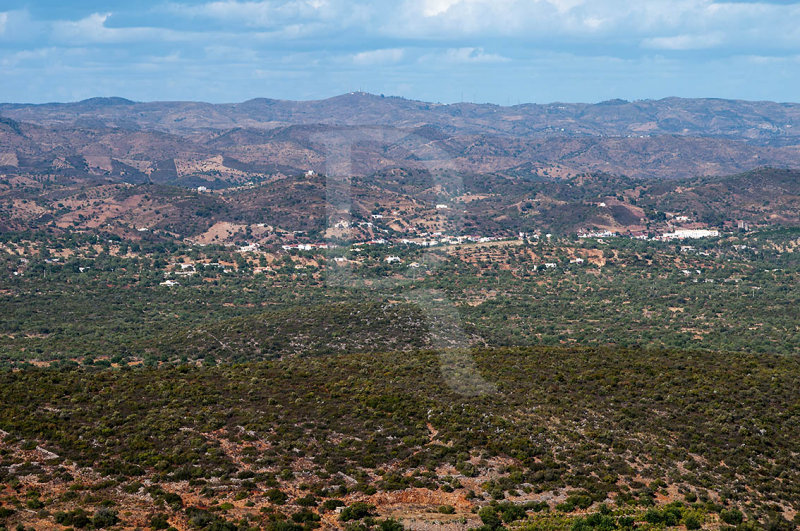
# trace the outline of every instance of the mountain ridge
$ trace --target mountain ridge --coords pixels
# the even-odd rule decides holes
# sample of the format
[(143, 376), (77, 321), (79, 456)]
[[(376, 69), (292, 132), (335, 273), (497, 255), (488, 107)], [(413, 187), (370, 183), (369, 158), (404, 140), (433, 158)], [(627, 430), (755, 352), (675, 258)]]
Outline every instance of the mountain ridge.
[(283, 125), (384, 125), (400, 127), (416, 127), (429, 124), (451, 129), (463, 134), (499, 134), (517, 136), (560, 134), (568, 136), (647, 136), (669, 134), (684, 136), (712, 136), (760, 141), (800, 138), (800, 104), (711, 98), (665, 98), (657, 100), (612, 100), (596, 103), (528, 103), (510, 106), (470, 103), (437, 103), (360, 93), (350, 93), (324, 99), (303, 101), (256, 98), (237, 103), (216, 103), (184, 101), (135, 102), (122, 98), (92, 98), (78, 102), (33, 104), (0, 103), (0, 115), (41, 125), (74, 124), (82, 117), (89, 117), (111, 126), (123, 120), (135, 123), (141, 128), (183, 133), (238, 127), (274, 128)]

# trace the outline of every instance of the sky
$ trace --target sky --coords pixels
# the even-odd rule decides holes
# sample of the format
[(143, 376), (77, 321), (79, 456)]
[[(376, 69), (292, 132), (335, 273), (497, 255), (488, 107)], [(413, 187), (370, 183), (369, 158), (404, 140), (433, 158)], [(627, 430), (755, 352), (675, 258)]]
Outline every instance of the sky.
[(465, 101), (501, 104), (567, 102), (595, 102), (616, 98), (632, 100), (671, 97), (707, 97), (800, 102), (800, 1), (632, 0), (220, 0), (209, 1), (167, 0), (1, 0), (0, 5), (0, 102), (74, 101), (97, 96), (119, 96), (138, 101), (173, 100), (236, 102), (258, 97), (299, 100), (320, 99), (357, 90), (442, 103)]

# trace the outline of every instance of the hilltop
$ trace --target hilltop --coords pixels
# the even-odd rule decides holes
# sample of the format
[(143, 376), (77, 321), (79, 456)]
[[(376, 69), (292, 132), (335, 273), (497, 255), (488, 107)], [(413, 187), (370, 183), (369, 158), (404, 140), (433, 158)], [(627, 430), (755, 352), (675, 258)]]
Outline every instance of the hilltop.
[(293, 101), (259, 98), (233, 104), (213, 104), (201, 102), (135, 102), (121, 98), (95, 98), (73, 103), (25, 104), (0, 104), (0, 114), (14, 119), (49, 126), (75, 125), (87, 118), (111, 128), (129, 126), (175, 133), (196, 132), (235, 128), (271, 129), (288, 125), (385, 126), (409, 129), (430, 124), (449, 133), (524, 136), (562, 134), (566, 136), (656, 136), (660, 135), (707, 136), (781, 142), (800, 137), (800, 104), (735, 100), (670, 98), (638, 101), (613, 100), (592, 104), (582, 103), (523, 104), (511, 106), (469, 103), (441, 104), (355, 92), (317, 101)]

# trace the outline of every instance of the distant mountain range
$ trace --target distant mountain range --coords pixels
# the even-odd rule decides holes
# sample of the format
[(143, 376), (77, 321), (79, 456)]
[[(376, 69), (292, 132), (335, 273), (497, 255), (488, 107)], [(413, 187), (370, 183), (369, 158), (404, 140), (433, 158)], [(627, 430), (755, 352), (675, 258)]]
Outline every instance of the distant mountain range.
[(508, 171), (518, 167), (535, 167), (541, 174), (566, 175), (600, 171), (628, 176), (665, 178), (731, 174), (763, 166), (800, 167), (800, 105), (708, 99), (671, 99), (630, 102), (616, 100), (595, 104), (529, 104), (506, 107), (466, 103), (445, 105), (355, 93), (319, 101), (302, 102), (256, 99), (233, 105), (186, 102), (139, 103), (120, 98), (95, 98), (75, 103), (28, 104), (0, 104), (0, 168), (7, 172), (86, 172), (132, 182), (150, 181), (193, 186), (203, 179), (217, 188), (248, 181), (247, 173), (287, 175), (312, 169), (318, 172), (332, 172), (331, 158), (348, 157), (343, 171), (362, 176), (390, 168), (454, 169), (466, 172)]
[(515, 137), (548, 136), (652, 136), (667, 135), (729, 138), (782, 144), (795, 142), (800, 136), (800, 104), (713, 99), (689, 99), (673, 98), (638, 101), (612, 100), (595, 104), (566, 103), (526, 104), (505, 107), (491, 104), (460, 103), (447, 105), (360, 93), (352, 93), (323, 100), (298, 102), (260, 98), (234, 104), (213, 104), (197, 102), (135, 102), (121, 98), (94, 98), (75, 103), (27, 104), (0, 104), (0, 114), (13, 119), (50, 127), (55, 126), (152, 130), (180, 134), (239, 128), (270, 129), (290, 125), (385, 126), (409, 129), (432, 125), (447, 135), (505, 135)]
[[(0, 104), (0, 227), (20, 229), (28, 224), (91, 227), (112, 219), (128, 227), (152, 225), (182, 236), (197, 236), (219, 221), (244, 226), (266, 224), (287, 230), (324, 231), (327, 174), (352, 176), (353, 209), (366, 220), (376, 209), (404, 211), (406, 222), (435, 223), (435, 202), (449, 199), (463, 204), (468, 230), (526, 230), (536, 226), (569, 231), (591, 226), (624, 230), (642, 230), (655, 211), (686, 211), (708, 223), (741, 218), (757, 223), (797, 223), (798, 172), (764, 168), (800, 169), (800, 104), (676, 98), (630, 102), (615, 100), (594, 104), (529, 104), (506, 107), (465, 103), (445, 105), (354, 92), (321, 101), (299, 102), (259, 99), (231, 105), (188, 102), (139, 103), (120, 98), (94, 98), (75, 103)], [(198, 196), (194, 190), (172, 191), (162, 185), (191, 189), (226, 190), (224, 194)], [(391, 229), (400, 234), (410, 229), (402, 224)], [(39, 199), (35, 207), (21, 200)], [(600, 201), (610, 206), (598, 211)]]

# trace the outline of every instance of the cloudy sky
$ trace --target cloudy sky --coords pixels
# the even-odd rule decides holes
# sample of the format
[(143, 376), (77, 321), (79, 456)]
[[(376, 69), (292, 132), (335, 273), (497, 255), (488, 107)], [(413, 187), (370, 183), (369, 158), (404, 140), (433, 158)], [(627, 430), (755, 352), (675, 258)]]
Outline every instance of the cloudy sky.
[(679, 96), (800, 101), (800, 1), (692, 0), (225, 0), (210, 1), (112, 0), (1, 0), (0, 5), (0, 101), (26, 102), (71, 101), (96, 96), (121, 96), (136, 100), (194, 100), (232, 102), (252, 98), (317, 99), (356, 90), (440, 102), (470, 101), (499, 103), (572, 101), (594, 102), (612, 98), (639, 99)]

